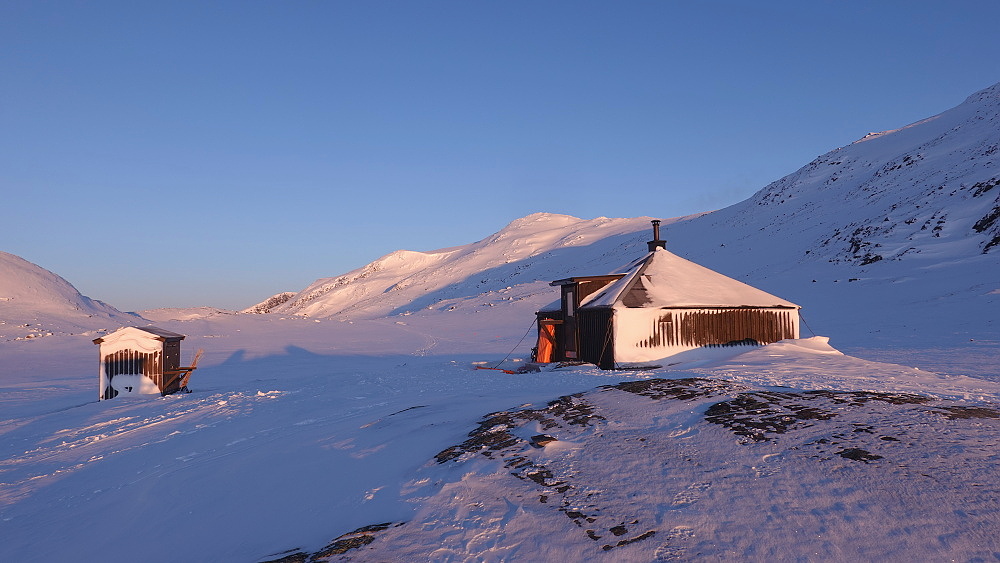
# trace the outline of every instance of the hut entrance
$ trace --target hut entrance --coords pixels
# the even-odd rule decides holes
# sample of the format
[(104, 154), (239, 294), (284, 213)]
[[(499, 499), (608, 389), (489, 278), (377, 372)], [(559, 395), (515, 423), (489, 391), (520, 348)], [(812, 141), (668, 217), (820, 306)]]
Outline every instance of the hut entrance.
[(536, 350), (536, 361), (542, 363), (548, 363), (552, 362), (555, 354), (556, 342), (556, 321), (546, 321), (544, 320), (539, 323), (539, 329), (538, 340)]

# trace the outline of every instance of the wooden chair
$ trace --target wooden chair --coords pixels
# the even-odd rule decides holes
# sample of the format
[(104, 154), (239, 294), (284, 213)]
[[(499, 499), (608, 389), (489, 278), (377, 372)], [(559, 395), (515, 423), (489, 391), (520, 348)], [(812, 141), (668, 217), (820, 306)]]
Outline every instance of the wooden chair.
[(164, 370), (164, 378), (169, 378), (164, 386), (164, 390), (168, 389), (176, 381), (180, 379), (178, 391), (188, 393), (190, 392), (187, 386), (192, 373), (197, 367), (200, 357), (204, 354), (204, 349), (199, 349), (195, 354), (190, 366), (182, 367), (171, 370)]

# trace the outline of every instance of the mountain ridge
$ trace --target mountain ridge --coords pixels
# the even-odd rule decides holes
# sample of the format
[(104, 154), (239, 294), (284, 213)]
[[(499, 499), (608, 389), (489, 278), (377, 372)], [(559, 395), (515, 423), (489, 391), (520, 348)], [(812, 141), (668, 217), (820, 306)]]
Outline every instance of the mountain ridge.
[(91, 330), (106, 326), (110, 323), (143, 321), (138, 315), (123, 312), (106, 303), (84, 296), (69, 282), (60, 276), (40, 266), (13, 254), (0, 251), (0, 324), (2, 328), (1, 338), (34, 338), (68, 330), (73, 331)]
[[(505, 289), (508, 282), (528, 270), (537, 270), (542, 255), (562, 249), (577, 248), (598, 242), (608, 237), (628, 236), (639, 243), (640, 237), (634, 235), (648, 226), (649, 217), (614, 219), (603, 217), (587, 220), (559, 214), (536, 213), (515, 220), (496, 233), (471, 244), (425, 252), (399, 250), (386, 255), (363, 267), (339, 276), (319, 279), (292, 298), (263, 312), (318, 317), (329, 317), (342, 314), (372, 317), (401, 312), (409, 302), (419, 302), (424, 295), (462, 286), (477, 294), (485, 291)], [(490, 282), (478, 274), (492, 271)], [(533, 283), (551, 277), (547, 274), (529, 282)], [(259, 304), (249, 309), (263, 309)]]

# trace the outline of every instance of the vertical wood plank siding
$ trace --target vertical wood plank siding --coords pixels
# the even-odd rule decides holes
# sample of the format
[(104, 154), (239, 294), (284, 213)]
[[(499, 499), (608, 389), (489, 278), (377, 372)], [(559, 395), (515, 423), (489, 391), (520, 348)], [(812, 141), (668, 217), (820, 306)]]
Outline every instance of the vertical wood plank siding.
[(592, 363), (603, 369), (612, 369), (614, 365), (614, 348), (612, 324), (613, 311), (609, 308), (581, 309), (578, 316), (580, 349), (579, 354), (579, 359), (586, 362)]
[(144, 353), (129, 349), (125, 349), (104, 356), (104, 369), (109, 381), (118, 375), (145, 375), (155, 382), (159, 389), (163, 390), (163, 371), (162, 358), (160, 352)]
[(720, 346), (746, 344), (751, 341), (761, 344), (771, 343), (796, 336), (795, 325), (796, 320), (791, 311), (781, 310), (738, 309), (715, 310), (666, 311), (652, 322), (649, 336), (638, 343), (638, 347), (651, 348), (666, 346)]

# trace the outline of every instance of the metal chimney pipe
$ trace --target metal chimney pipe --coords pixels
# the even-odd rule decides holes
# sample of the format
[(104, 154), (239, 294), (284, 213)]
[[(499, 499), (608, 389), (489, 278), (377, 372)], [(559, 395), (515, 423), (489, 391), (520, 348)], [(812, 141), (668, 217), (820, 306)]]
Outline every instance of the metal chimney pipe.
[(660, 240), (660, 234), (659, 229), (661, 221), (659, 220), (653, 220), (651, 221), (653, 228), (653, 240), (647, 242), (647, 245), (650, 252), (654, 252), (656, 248), (666, 248), (666, 241)]

